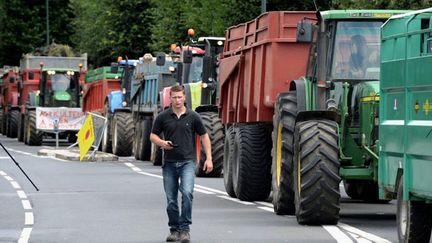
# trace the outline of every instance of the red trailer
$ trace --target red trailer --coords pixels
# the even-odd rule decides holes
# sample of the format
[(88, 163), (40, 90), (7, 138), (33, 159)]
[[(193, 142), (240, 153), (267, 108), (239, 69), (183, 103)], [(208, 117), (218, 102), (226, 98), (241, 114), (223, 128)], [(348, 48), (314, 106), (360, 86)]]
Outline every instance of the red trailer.
[(121, 91), (121, 84), (119, 79), (102, 79), (90, 83), (86, 83), (84, 90), (83, 99), (83, 104), (82, 108), (84, 112), (94, 112), (99, 113), (105, 116), (107, 107), (106, 107), (108, 96), (112, 91)]
[(3, 99), (1, 106), (1, 124), (0, 128), (2, 133), (7, 136), (13, 138), (17, 138), (17, 124), (19, 115), (18, 102), (19, 95), (18, 91), (19, 73), (19, 67), (5, 67), (4, 70), (2, 80), (3, 78), (3, 82), (1, 86), (1, 94)]
[(289, 90), (290, 82), (306, 73), (307, 62), (310, 44), (296, 42), (297, 23), (304, 18), (316, 18), (315, 12), (292, 12), (282, 11), (265, 13), (251, 21), (231, 27), (226, 32), (226, 40), (220, 63), (220, 92), (219, 109), (222, 120), (227, 129), (224, 147), (224, 180), (227, 193), (242, 200), (262, 200), (268, 198), (271, 188), (271, 158), (272, 140), (271, 135), (275, 101), (278, 94)]

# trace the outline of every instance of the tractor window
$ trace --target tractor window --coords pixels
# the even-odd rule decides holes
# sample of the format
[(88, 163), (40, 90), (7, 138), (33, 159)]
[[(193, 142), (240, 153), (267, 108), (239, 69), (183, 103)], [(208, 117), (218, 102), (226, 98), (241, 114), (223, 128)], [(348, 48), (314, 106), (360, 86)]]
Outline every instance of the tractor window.
[(69, 89), (70, 83), (70, 78), (67, 76), (63, 74), (56, 74), (52, 76), (52, 90), (55, 91), (66, 91)]
[(383, 23), (378, 21), (372, 22), (338, 22), (334, 42), (333, 54), (331, 72), (331, 79), (354, 79), (358, 80), (365, 79), (379, 79), (380, 63), (380, 58), (379, 54), (380, 50), (380, 27)]
[(202, 80), (203, 62), (203, 57), (194, 56), (190, 67), (189, 79), (191, 83), (193, 83), (198, 82)]

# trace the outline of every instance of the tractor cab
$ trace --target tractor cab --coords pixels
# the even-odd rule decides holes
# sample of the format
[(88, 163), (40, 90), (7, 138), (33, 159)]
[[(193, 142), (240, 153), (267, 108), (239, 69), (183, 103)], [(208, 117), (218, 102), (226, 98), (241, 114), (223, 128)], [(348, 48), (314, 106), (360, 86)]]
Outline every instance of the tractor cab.
[(41, 68), (41, 78), (39, 84), (39, 106), (46, 107), (80, 107), (80, 70), (76, 69), (44, 69), (42, 63)]

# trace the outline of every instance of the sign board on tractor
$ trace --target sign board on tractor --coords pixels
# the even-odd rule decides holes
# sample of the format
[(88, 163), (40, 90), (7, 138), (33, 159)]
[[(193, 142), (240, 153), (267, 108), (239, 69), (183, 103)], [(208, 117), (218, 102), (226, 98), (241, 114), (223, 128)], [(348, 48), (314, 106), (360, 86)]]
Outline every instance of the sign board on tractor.
[(40, 107), (36, 107), (36, 126), (38, 130), (54, 130), (55, 128), (54, 124), (58, 123), (58, 130), (63, 131), (61, 130), (78, 131), (81, 127), (85, 118), (84, 112), (82, 112), (81, 108), (66, 108)]

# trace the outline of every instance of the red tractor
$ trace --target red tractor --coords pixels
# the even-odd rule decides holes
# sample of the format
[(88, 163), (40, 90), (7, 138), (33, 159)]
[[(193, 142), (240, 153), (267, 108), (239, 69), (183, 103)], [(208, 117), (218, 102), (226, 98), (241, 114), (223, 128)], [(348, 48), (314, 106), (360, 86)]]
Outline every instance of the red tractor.
[(17, 136), (19, 113), (18, 99), (19, 99), (18, 85), (19, 79), (19, 67), (11, 67), (5, 66), (3, 70), (3, 82), (1, 85), (1, 90), (2, 100), (0, 114), (0, 128), (1, 132), (8, 137), (14, 138), (18, 137)]

